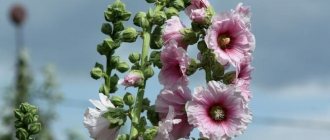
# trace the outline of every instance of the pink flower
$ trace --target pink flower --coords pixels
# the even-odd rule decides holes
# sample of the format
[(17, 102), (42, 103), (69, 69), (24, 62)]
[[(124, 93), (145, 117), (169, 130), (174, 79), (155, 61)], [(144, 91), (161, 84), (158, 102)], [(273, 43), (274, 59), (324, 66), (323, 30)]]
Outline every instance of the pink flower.
[(175, 117), (176, 119), (180, 119), (182, 121), (178, 124), (174, 124), (173, 129), (174, 130), (170, 133), (172, 137), (176, 139), (181, 138), (185, 138), (189, 136), (193, 128), (193, 126), (188, 123), (187, 116), (185, 112), (185, 104), (192, 98), (191, 95), (190, 90), (186, 87), (178, 87), (175, 89), (163, 89), (159, 95), (158, 96), (155, 104), (156, 106), (156, 112), (158, 112), (161, 120), (163, 120), (166, 118), (166, 114), (169, 114), (168, 106), (172, 106), (175, 112)]
[(202, 136), (210, 139), (211, 140), (228, 140), (235, 136), (243, 133), (246, 128), (248, 123), (251, 121), (252, 117), (246, 103), (240, 93), (235, 92), (235, 86), (229, 86), (219, 83), (215, 81), (210, 81), (207, 88), (200, 87), (196, 88), (192, 100), (187, 103), (186, 108), (188, 118), (188, 122), (198, 128)]
[(169, 140), (176, 139), (170, 133), (174, 131), (173, 129), (173, 125), (179, 124), (182, 121), (179, 119), (173, 119), (175, 118), (175, 114), (173, 106), (168, 106), (168, 111), (167, 115), (165, 119), (159, 122), (158, 134), (157, 135), (155, 139), (156, 140)]
[(206, 0), (192, 0), (190, 5), (186, 8), (185, 12), (189, 17), (191, 20), (197, 23), (204, 23), (207, 19), (208, 18), (207, 9), (210, 5), (208, 1)]
[(243, 6), (243, 3), (239, 3), (236, 7), (234, 11), (233, 12), (239, 15), (243, 20), (248, 28), (250, 28), (251, 25), (250, 20), (251, 17), (250, 8), (249, 6)]
[(159, 79), (160, 83), (164, 85), (166, 87), (171, 87), (183, 85), (184, 86), (188, 84), (188, 78), (186, 74), (187, 69), (189, 64), (189, 60), (188, 56), (186, 52), (183, 48), (179, 47), (177, 47), (177, 43), (175, 41), (171, 41), (170, 43), (166, 45), (164, 49), (161, 53), (161, 58), (160, 58), (163, 65), (161, 70), (159, 74)]
[(133, 86), (136, 87), (142, 84), (143, 84), (144, 80), (144, 77), (141, 71), (136, 70), (132, 70), (128, 75), (126, 75), (124, 79), (119, 81), (119, 83), (127, 87)]
[(186, 49), (188, 45), (185, 42), (184, 44), (183, 37), (184, 37), (180, 30), (185, 28), (185, 27), (177, 16), (173, 16), (165, 22), (164, 30), (163, 31), (162, 38), (164, 42), (165, 45), (169, 43), (174, 40), (178, 43), (178, 46), (183, 47), (185, 49)]
[(100, 101), (98, 100), (90, 100), (90, 101), (96, 108), (97, 109), (89, 108), (87, 109), (84, 115), (84, 125), (88, 130), (90, 134), (90, 137), (99, 140), (105, 140), (114, 139), (117, 137), (119, 128), (118, 127), (110, 129), (109, 130), (109, 125), (110, 125), (109, 121), (102, 117), (103, 114), (108, 111), (108, 108), (115, 108), (114, 106), (108, 98), (108, 97), (104, 95), (101, 93), (99, 93)]
[(239, 16), (233, 12), (229, 13), (225, 13), (221, 14), (213, 19), (212, 24), (207, 31), (205, 38), (206, 43), (208, 48), (213, 50), (216, 55), (217, 60), (220, 64), (224, 65), (229, 63), (236, 67), (238, 65), (239, 65), (246, 55), (254, 50), (255, 42), (254, 36), (251, 32), (248, 26), (246, 26), (244, 21), (241, 16)]
[(253, 67), (251, 65), (251, 59), (252, 59), (250, 55), (247, 55), (240, 64), (238, 68), (237, 66), (237, 72), (236, 70), (237, 76), (237, 80), (236, 78), (235, 83), (238, 88), (242, 94), (242, 95), (246, 101), (249, 101), (251, 97), (251, 94), (249, 89), (251, 78), (251, 73), (253, 69)]

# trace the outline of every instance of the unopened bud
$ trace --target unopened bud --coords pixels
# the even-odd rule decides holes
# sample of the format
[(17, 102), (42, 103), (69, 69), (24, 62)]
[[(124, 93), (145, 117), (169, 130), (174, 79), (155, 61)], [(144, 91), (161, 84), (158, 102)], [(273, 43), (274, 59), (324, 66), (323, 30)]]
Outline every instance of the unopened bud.
[(135, 25), (140, 27), (145, 28), (149, 26), (149, 22), (146, 17), (146, 13), (144, 12), (138, 12), (135, 16), (133, 20), (133, 21)]
[(23, 119), (23, 123), (26, 125), (30, 124), (30, 123), (34, 122), (34, 120), (33, 116), (34, 118), (33, 114), (29, 113), (25, 114), (25, 115)]
[(119, 56), (111, 56), (110, 63), (112, 65), (110, 66), (114, 68), (119, 64), (120, 60)]
[(221, 79), (224, 74), (224, 67), (221, 65), (217, 63), (216, 64), (212, 66), (212, 73), (213, 71), (212, 75), (213, 79), (218, 81), (221, 80)]
[(175, 1), (171, 2), (172, 6), (181, 11), (182, 10), (185, 8), (185, 5), (183, 0), (173, 0)]
[(176, 16), (180, 13), (179, 12), (176, 8), (172, 7), (168, 7), (170, 8), (167, 8), (165, 13), (166, 13), (167, 18), (171, 18), (172, 16)]
[(121, 40), (124, 42), (135, 42), (138, 36), (138, 33), (135, 28), (130, 27), (128, 28), (127, 28), (123, 31), (121, 33)]
[(129, 66), (126, 62), (122, 61), (123, 62), (119, 62), (116, 68), (119, 72), (123, 73), (127, 71), (128, 69), (129, 71)]
[(29, 138), (29, 133), (23, 128), (18, 128), (16, 131), (16, 138), (19, 140), (28, 140)]
[(117, 74), (113, 74), (115, 75), (111, 76), (110, 80), (110, 84), (115, 86), (115, 84), (116, 86), (119, 80), (119, 78)]
[(91, 77), (96, 80), (102, 77), (103, 75), (103, 65), (98, 63), (96, 63), (94, 67), (90, 73), (91, 73)]
[(198, 68), (198, 65), (195, 59), (191, 59), (190, 62), (190, 63), (187, 70), (187, 75), (191, 75), (195, 73)]
[(124, 107), (124, 103), (123, 99), (119, 96), (117, 96), (113, 95), (110, 100), (116, 107), (121, 107), (119, 108)]
[(134, 97), (131, 93), (127, 92), (124, 96), (124, 98), (123, 99), (125, 104), (129, 106), (132, 106), (134, 103)]
[(149, 78), (153, 76), (154, 74), (153, 68), (150, 66), (148, 66), (148, 67), (144, 69), (143, 74), (144, 72), (144, 76), (145, 78)]
[(236, 72), (234, 71), (230, 71), (232, 72), (228, 72), (224, 75), (223, 82), (228, 85), (228, 84), (232, 84), (234, 81), (236, 77)]
[(41, 124), (39, 123), (32, 123), (31, 125), (30, 123), (28, 130), (30, 134), (36, 134), (40, 132), (41, 128)]
[(199, 51), (204, 52), (207, 50), (207, 46), (204, 40), (200, 41), (199, 41), (197, 45)]
[(157, 11), (153, 12), (148, 12), (152, 15), (150, 15), (151, 19), (151, 22), (157, 25), (163, 25), (165, 21), (167, 18), (165, 12), (161, 11)]
[(143, 139), (146, 140), (150, 140), (155, 139), (155, 138), (157, 134), (157, 132), (158, 132), (156, 127), (154, 127), (150, 128), (146, 129), (146, 130), (143, 134)]
[(102, 26), (101, 30), (102, 32), (103, 33), (107, 35), (111, 35), (112, 31), (112, 26), (108, 23), (103, 23)]
[(139, 55), (141, 54), (134, 52), (135, 53), (131, 53), (129, 56), (129, 59), (131, 63), (134, 63), (139, 61), (141, 56)]
[(188, 28), (183, 28), (185, 29), (181, 29), (180, 32), (184, 37), (183, 36), (183, 41), (187, 44), (191, 45), (195, 44), (198, 40), (199, 39), (197, 35), (193, 30)]
[(152, 3), (156, 2), (156, 0), (146, 0), (147, 3)]

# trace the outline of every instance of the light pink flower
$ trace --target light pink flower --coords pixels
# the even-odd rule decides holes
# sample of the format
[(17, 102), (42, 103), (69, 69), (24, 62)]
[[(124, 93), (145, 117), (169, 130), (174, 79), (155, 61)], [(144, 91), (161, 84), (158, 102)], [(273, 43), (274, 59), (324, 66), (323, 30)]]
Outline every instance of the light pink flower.
[(239, 16), (233, 12), (228, 13), (223, 13), (213, 19), (212, 24), (207, 31), (205, 38), (206, 43), (208, 48), (213, 50), (216, 56), (217, 60), (220, 64), (224, 65), (228, 63), (232, 64), (235, 67), (240, 64), (246, 55), (254, 50), (255, 42), (254, 36), (249, 29), (250, 28), (246, 26), (244, 21), (241, 16)]
[(185, 49), (186, 49), (188, 45), (185, 42), (184, 44), (183, 37), (184, 37), (180, 30), (185, 28), (185, 27), (177, 16), (172, 16), (171, 18), (166, 21), (164, 27), (162, 37), (163, 40), (165, 45), (169, 43), (174, 40), (175, 41), (178, 43), (178, 46), (183, 47)]
[(177, 43), (174, 41), (172, 41), (168, 44), (167, 44), (161, 53), (161, 59), (160, 57), (163, 66), (159, 74), (159, 79), (160, 83), (164, 85), (166, 87), (171, 87), (183, 85), (184, 86), (188, 84), (188, 78), (186, 74), (187, 69), (189, 64), (189, 58), (186, 52), (183, 48), (179, 47), (177, 47)]
[(124, 79), (119, 81), (119, 83), (127, 87), (135, 86), (133, 87), (135, 87), (139, 85), (143, 84), (144, 80), (144, 77), (141, 71), (136, 70), (132, 70), (128, 75), (126, 75)]
[(109, 125), (110, 125), (109, 121), (102, 117), (103, 114), (108, 111), (108, 108), (114, 108), (114, 106), (108, 98), (108, 97), (104, 95), (101, 93), (99, 93), (100, 101), (98, 100), (90, 100), (90, 101), (96, 108), (97, 109), (89, 108), (87, 109), (84, 115), (84, 122), (83, 120), (84, 125), (88, 130), (90, 134), (90, 137), (99, 140), (105, 140), (114, 139), (117, 137), (118, 133), (118, 127), (110, 129), (109, 130)]
[(235, 87), (230, 85), (229, 86), (219, 83), (215, 81), (209, 81), (207, 88), (201, 88), (203, 87), (196, 88), (192, 100), (187, 103), (186, 108), (188, 118), (188, 122), (198, 128), (202, 136), (210, 139), (211, 140), (228, 140), (235, 136), (243, 133), (246, 128), (248, 123), (251, 121), (252, 117), (246, 103), (240, 93), (236, 92)]
[(249, 29), (251, 26), (251, 20), (250, 22), (251, 16), (250, 7), (248, 6), (243, 6), (243, 3), (239, 3), (236, 7), (234, 11), (233, 12), (239, 15), (240, 17), (241, 15), (241, 17), (245, 23), (245, 24)]
[(207, 14), (207, 9), (209, 6), (210, 5), (208, 1), (206, 0), (192, 0), (190, 5), (186, 8), (185, 12), (189, 17), (191, 20), (197, 23), (203, 23), (205, 22), (208, 15)]
[(188, 137), (193, 128), (193, 126), (188, 123), (187, 118), (185, 111), (185, 104), (192, 98), (191, 95), (189, 88), (185, 87), (178, 87), (174, 89), (163, 89), (159, 95), (158, 96), (155, 104), (156, 106), (156, 112), (158, 112), (161, 120), (165, 119), (166, 115), (166, 114), (170, 113), (168, 111), (168, 106), (173, 106), (175, 113), (176, 117), (174, 118), (182, 120), (181, 121), (181, 123), (177, 124), (174, 125), (171, 134), (175, 139)]
[(166, 116), (166, 118), (159, 122), (158, 126), (159, 126), (156, 138), (154, 139), (157, 140), (172, 140), (176, 139), (172, 136), (171, 132), (176, 131), (174, 130), (173, 129), (174, 125), (178, 124), (182, 121), (179, 119), (174, 119), (175, 117), (175, 112), (173, 106), (169, 105), (171, 106), (168, 106), (168, 112)]
[(252, 59), (250, 55), (247, 55), (240, 64), (237, 68), (236, 75), (237, 73), (237, 80), (236, 78), (235, 83), (238, 88), (242, 94), (242, 95), (246, 101), (249, 101), (251, 97), (251, 94), (249, 89), (251, 78), (251, 73), (253, 69), (253, 67), (251, 65), (251, 59)]

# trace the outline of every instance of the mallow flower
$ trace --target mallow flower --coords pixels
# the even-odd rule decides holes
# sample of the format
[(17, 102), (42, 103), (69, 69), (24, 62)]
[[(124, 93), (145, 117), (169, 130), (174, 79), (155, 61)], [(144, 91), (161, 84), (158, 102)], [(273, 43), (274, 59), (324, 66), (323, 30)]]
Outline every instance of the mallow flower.
[(175, 131), (173, 129), (173, 125), (178, 124), (182, 121), (179, 119), (175, 119), (175, 114), (173, 106), (168, 106), (168, 112), (166, 118), (161, 121), (159, 121), (158, 128), (157, 136), (156, 136), (155, 140), (170, 140), (174, 139), (174, 138), (171, 133), (171, 132)]
[(87, 128), (90, 134), (90, 137), (99, 140), (105, 140), (114, 139), (117, 137), (119, 128), (117, 127), (109, 129), (110, 122), (101, 116), (108, 111), (108, 108), (115, 108), (115, 107), (108, 98), (108, 97), (101, 93), (99, 93), (99, 96), (100, 100), (90, 100), (90, 102), (97, 108), (89, 108), (85, 111), (84, 118), (83, 122), (85, 127)]
[(186, 49), (188, 45), (184, 42), (184, 36), (180, 31), (185, 28), (185, 27), (180, 20), (178, 16), (172, 16), (171, 18), (165, 21), (164, 27), (162, 35), (162, 38), (165, 46), (169, 43), (174, 40), (175, 41), (179, 44), (177, 45), (183, 48)]
[(191, 20), (197, 23), (201, 23), (201, 24), (206, 22), (211, 15), (209, 15), (209, 12), (211, 11), (208, 11), (210, 7), (210, 2), (209, 4), (208, 0), (191, 0), (191, 5), (190, 5), (185, 9), (185, 13), (188, 15)]
[(144, 77), (142, 72), (138, 70), (133, 70), (129, 72), (128, 75), (125, 76), (123, 80), (122, 78), (119, 82), (119, 84), (124, 85), (126, 87), (133, 87), (131, 86), (136, 87), (142, 85), (144, 81)]
[(188, 122), (198, 128), (202, 136), (211, 140), (228, 140), (238, 135), (243, 133), (246, 128), (248, 123), (251, 121), (252, 117), (246, 103), (240, 93), (236, 92), (235, 86), (231, 85), (225, 85), (221, 83), (214, 81), (210, 81), (207, 86), (207, 88), (199, 87), (195, 89), (194, 94), (191, 101), (188, 102), (186, 106), (186, 110), (188, 118)]

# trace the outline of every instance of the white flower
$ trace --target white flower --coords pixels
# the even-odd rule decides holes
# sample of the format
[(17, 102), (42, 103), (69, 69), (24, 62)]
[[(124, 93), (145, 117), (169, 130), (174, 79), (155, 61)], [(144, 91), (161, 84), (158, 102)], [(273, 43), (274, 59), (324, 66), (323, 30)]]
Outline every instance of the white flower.
[(85, 112), (84, 117), (84, 122), (83, 120), (84, 125), (88, 130), (90, 134), (90, 137), (95, 139), (98, 140), (111, 140), (116, 138), (118, 134), (118, 127), (110, 129), (109, 130), (109, 125), (110, 125), (109, 121), (102, 117), (103, 114), (108, 111), (108, 108), (115, 108), (115, 107), (108, 98), (108, 97), (101, 93), (99, 93), (99, 96), (100, 100), (90, 100), (90, 101), (96, 108), (97, 109), (92, 108), (88, 108)]

